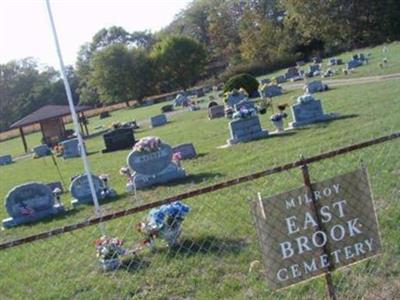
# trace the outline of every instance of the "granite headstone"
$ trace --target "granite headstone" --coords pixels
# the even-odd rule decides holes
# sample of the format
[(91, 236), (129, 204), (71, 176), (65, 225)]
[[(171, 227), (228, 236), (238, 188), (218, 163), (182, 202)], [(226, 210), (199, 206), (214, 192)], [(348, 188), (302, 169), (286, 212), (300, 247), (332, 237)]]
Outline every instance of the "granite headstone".
[(34, 182), (30, 182), (15, 187), (7, 194), (5, 204), (6, 209), (10, 217), (2, 221), (4, 228), (8, 228), (23, 224), (35, 222), (39, 220), (61, 214), (65, 212), (65, 210), (61, 203), (55, 203), (53, 194), (50, 188), (44, 184)]
[(174, 109), (172, 104), (167, 104), (169, 105), (165, 105), (161, 107), (161, 112), (164, 113), (168, 112), (172, 112), (173, 110)]
[(77, 157), (80, 157), (81, 153), (79, 144), (79, 140), (76, 138), (72, 139), (71, 139), (60, 142), (60, 144), (63, 148), (63, 158), (65, 159)]
[(42, 145), (35, 146), (33, 149), (35, 157), (39, 158), (42, 157), (46, 156), (51, 155), (51, 151), (50, 149), (46, 144), (42, 144)]
[(216, 106), (212, 106), (208, 109), (208, 113), (209, 119), (211, 119), (220, 118), (225, 116), (225, 109), (223, 105), (214, 105)]
[(152, 128), (165, 125), (167, 122), (167, 118), (165, 114), (159, 114), (161, 115), (156, 115), (158, 116), (151, 117), (150, 122)]
[(332, 119), (337, 116), (334, 114), (324, 114), (322, 107), (321, 101), (316, 99), (310, 94), (305, 94), (305, 95), (298, 97), (296, 104), (291, 107), (292, 112), (293, 122), (289, 124), (289, 127), (294, 128), (314, 123), (327, 121)]
[(229, 122), (230, 139), (226, 142), (231, 145), (241, 142), (246, 142), (268, 136), (268, 131), (261, 128), (260, 120), (258, 116), (254, 116), (247, 118), (239, 119), (235, 119)]
[(176, 146), (172, 148), (174, 154), (176, 153), (180, 153), (181, 157), (182, 160), (191, 159), (196, 157), (197, 155), (196, 151), (193, 144), (191, 143), (184, 143), (186, 144), (181, 144)]
[(4, 155), (0, 156), (0, 166), (3, 165), (7, 165), (13, 163), (12, 156), (10, 155)]
[(317, 81), (313, 81), (308, 83), (304, 86), (304, 91), (305, 89), (306, 93), (311, 93), (322, 92), (328, 90), (328, 86), (325, 84), (321, 82), (323, 81), (318, 80)]
[[(69, 189), (71, 194), (75, 198), (70, 203), (75, 207), (80, 204), (93, 204), (93, 198), (91, 192), (88, 178), (86, 174), (75, 177), (72, 181)], [(95, 192), (98, 200), (101, 201), (105, 199), (112, 198), (116, 195), (115, 191), (111, 189), (97, 176), (91, 175), (94, 187)]]
[(103, 153), (108, 152), (126, 149), (130, 149), (134, 146), (135, 142), (133, 127), (122, 127), (110, 131), (104, 134), (103, 137), (106, 149), (102, 150)]
[(158, 184), (162, 184), (174, 180), (186, 177), (186, 171), (172, 161), (173, 151), (169, 144), (161, 143), (158, 147), (150, 151), (138, 151), (134, 150), (128, 155), (127, 160), (128, 165), (132, 172), (132, 180), (137, 189), (147, 188)]
[(282, 87), (281, 87), (278, 85), (264, 85), (263, 87), (262, 85), (260, 92), (262, 97), (264, 98), (268, 98), (276, 96), (282, 95)]

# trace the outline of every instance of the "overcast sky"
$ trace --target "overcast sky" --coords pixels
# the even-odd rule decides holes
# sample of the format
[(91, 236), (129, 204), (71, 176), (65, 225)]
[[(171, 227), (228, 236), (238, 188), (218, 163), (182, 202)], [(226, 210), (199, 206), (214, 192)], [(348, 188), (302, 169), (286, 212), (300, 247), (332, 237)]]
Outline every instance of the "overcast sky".
[[(79, 47), (85, 42), (89, 42), (95, 33), (104, 27), (121, 26), (128, 32), (149, 29), (154, 32), (169, 24), (180, 10), (186, 7), (190, 0), (50, 0), (65, 64), (74, 64)], [(50, 25), (46, 9), (45, 0), (0, 0), (0, 63), (4, 63), (14, 59), (20, 59), (26, 57), (37, 57), (41, 63), (54, 66), (58, 69), (58, 61), (51, 32)]]

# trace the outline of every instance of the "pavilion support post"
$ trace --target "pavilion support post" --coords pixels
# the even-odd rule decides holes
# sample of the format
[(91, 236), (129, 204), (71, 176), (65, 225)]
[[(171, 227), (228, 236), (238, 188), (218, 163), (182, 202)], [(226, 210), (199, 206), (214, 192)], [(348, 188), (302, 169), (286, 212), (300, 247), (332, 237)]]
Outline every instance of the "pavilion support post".
[(82, 119), (84, 120), (83, 124), (85, 129), (86, 135), (87, 136), (89, 136), (89, 132), (87, 124), (88, 124), (87, 118), (86, 117), (83, 111), (82, 114)]
[(21, 138), (22, 140), (25, 152), (26, 153), (28, 153), (28, 148), (27, 143), (26, 141), (24, 132), (22, 127), (19, 128)]

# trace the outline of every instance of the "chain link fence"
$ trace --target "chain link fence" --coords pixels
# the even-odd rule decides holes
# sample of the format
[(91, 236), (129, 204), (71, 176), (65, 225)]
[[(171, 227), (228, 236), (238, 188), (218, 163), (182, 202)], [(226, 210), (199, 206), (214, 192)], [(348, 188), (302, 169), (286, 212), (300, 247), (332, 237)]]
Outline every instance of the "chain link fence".
[[(400, 160), (398, 135), (392, 135), (389, 141), (375, 145), (366, 143), (363, 148), (347, 147), (345, 151), (334, 151), (329, 155), (314, 157), (287, 164), (211, 186), (169, 197), (157, 202), (146, 199), (143, 192), (138, 192), (135, 201), (118, 212), (106, 212), (101, 219), (89, 219), (83, 222), (24, 239), (14, 236), (3, 237), (0, 247), (0, 287), (2, 299), (226, 299), (321, 299), (327, 297), (325, 280), (323, 276), (277, 291), (271, 291), (266, 279), (269, 273), (269, 265), (264, 265), (260, 245), (260, 239), (256, 231), (256, 218), (251, 208), (260, 193), (264, 198), (305, 186), (301, 167), (307, 160), (311, 182), (319, 182), (366, 167), (368, 171), (380, 230), (382, 245), (380, 254), (356, 264), (332, 272), (332, 282), (337, 299), (400, 299), (400, 287), (399, 274), (400, 266), (399, 229), (400, 204), (398, 200), (399, 190)], [(181, 234), (174, 245), (169, 245), (159, 235), (149, 247), (146, 235), (138, 231), (138, 224), (143, 221), (151, 209), (176, 200), (182, 200), (190, 209), (181, 224)], [(121, 265), (114, 270), (104, 271), (96, 253), (95, 241), (104, 234), (124, 241), (122, 248), (128, 250), (120, 258)], [(276, 226), (276, 237), (285, 233), (285, 228)], [(266, 212), (266, 217), (275, 217)], [(361, 191), (354, 190), (355, 195)]]

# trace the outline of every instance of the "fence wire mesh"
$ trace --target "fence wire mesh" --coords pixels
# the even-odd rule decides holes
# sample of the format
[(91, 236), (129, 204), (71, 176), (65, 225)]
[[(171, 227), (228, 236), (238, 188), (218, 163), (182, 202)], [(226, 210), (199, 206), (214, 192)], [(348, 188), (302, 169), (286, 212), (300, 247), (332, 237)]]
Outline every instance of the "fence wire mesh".
[[(268, 265), (264, 266), (256, 226), (256, 220), (251, 208), (259, 193), (268, 197), (304, 186), (301, 169), (297, 167), (291, 169), (188, 198), (182, 201), (191, 208), (181, 225), (182, 232), (175, 245), (169, 245), (160, 238), (156, 238), (154, 247), (145, 247), (135, 254), (129, 253), (121, 258), (121, 265), (116, 270), (104, 271), (96, 255), (95, 240), (102, 236), (98, 225), (88, 226), (77, 230), (0, 251), (0, 287), (2, 299), (219, 299), (320, 299), (326, 297), (325, 279), (321, 277), (275, 292), (267, 285)], [(332, 273), (336, 296), (340, 299), (400, 299), (400, 285), (398, 277), (400, 267), (399, 232), (398, 228), (400, 212), (398, 199), (400, 184), (398, 180), (400, 172), (399, 140), (388, 142), (309, 164), (309, 172), (312, 182), (318, 182), (365, 167), (368, 169), (382, 241), (381, 254), (352, 266), (342, 268)], [(149, 209), (101, 223), (108, 236), (124, 240), (123, 248), (133, 249), (146, 238), (138, 230), (136, 225), (148, 215)], [(116, 207), (122, 210), (154, 201), (154, 193), (150, 197), (147, 192), (138, 192), (136, 198), (132, 197), (132, 202)], [(2, 235), (1, 243), (22, 237), (11, 232)], [(285, 228), (276, 227), (276, 236), (285, 233)], [(67, 224), (66, 217), (57, 220), (58, 224)], [(168, 190), (162, 196), (174, 196)], [(25, 225), (35, 233), (34, 225)], [(70, 213), (80, 214), (79, 210)], [(105, 209), (102, 213), (111, 213)], [(82, 218), (89, 217), (82, 213)]]

